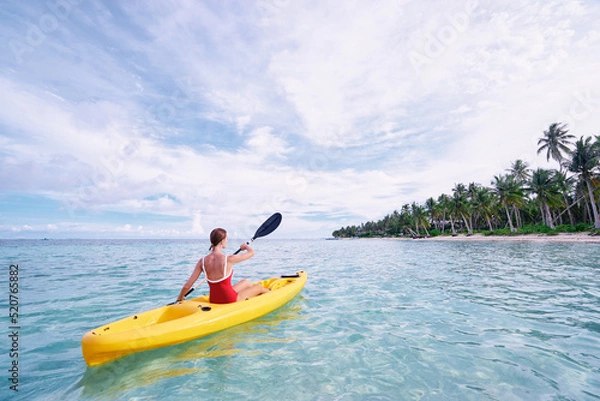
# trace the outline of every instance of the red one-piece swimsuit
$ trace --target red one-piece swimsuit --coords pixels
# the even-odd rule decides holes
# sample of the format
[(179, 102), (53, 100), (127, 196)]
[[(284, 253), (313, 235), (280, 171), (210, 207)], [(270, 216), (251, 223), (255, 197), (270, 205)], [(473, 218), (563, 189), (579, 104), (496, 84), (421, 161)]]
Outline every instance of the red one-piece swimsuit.
[[(206, 277), (210, 290), (209, 301), (210, 303), (223, 304), (232, 303), (237, 301), (237, 293), (232, 286), (231, 281), (233, 274), (233, 269), (227, 277), (226, 275), (227, 262), (227, 258), (225, 255), (224, 269), (223, 274), (223, 278), (215, 281), (210, 280)], [(204, 272), (204, 259), (203, 257), (203, 267)]]

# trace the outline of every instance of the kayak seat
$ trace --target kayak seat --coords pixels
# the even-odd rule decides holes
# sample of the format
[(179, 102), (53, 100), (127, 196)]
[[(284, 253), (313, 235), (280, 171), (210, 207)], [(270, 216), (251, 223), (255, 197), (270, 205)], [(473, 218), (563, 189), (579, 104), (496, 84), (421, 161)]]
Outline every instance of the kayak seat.
[(171, 305), (165, 308), (165, 310), (162, 314), (157, 320), (156, 323), (162, 323), (188, 316), (201, 310), (195, 304), (191, 303), (183, 301), (184, 302)]
[(291, 280), (283, 279), (278, 279), (269, 285), (269, 289), (271, 290), (275, 290), (279, 288), (283, 287), (288, 284)]

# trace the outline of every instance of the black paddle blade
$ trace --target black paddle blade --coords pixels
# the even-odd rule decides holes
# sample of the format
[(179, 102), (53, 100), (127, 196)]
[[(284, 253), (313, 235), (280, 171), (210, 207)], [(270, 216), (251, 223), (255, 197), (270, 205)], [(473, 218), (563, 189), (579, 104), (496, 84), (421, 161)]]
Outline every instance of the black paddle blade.
[[(256, 239), (267, 235), (273, 232), (280, 224), (282, 219), (282, 215), (277, 212), (268, 218), (257, 230), (254, 236), (251, 240), (246, 243), (249, 244)], [(235, 255), (242, 251), (240, 247), (234, 254)]]
[(276, 229), (277, 229), (280, 224), (282, 220), (282, 215), (278, 211), (268, 218), (257, 230), (252, 240), (265, 236), (271, 233)]

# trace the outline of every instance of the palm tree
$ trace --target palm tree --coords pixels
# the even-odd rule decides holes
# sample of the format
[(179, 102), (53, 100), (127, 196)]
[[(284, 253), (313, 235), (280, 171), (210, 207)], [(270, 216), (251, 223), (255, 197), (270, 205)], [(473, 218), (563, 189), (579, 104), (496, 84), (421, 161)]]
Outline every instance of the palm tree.
[(528, 163), (518, 158), (515, 162), (513, 162), (510, 169), (506, 170), (515, 177), (515, 180), (522, 184), (528, 181), (531, 177), (531, 175)]
[(416, 204), (414, 201), (411, 205), (411, 209), (413, 221), (415, 225), (416, 230), (415, 230), (418, 235), (420, 226), (424, 228), (427, 237), (430, 237), (427, 227), (429, 223), (425, 209), (421, 206)]
[[(531, 177), (531, 175), (528, 163), (518, 158), (516, 161), (512, 163), (511, 168), (507, 170), (514, 179), (516, 183), (522, 187), (528, 182)], [(522, 226), (522, 220), (521, 213), (518, 207), (512, 204), (512, 209), (515, 215), (517, 228)]]
[(537, 154), (539, 154), (545, 150), (547, 161), (551, 158), (556, 161), (561, 165), (564, 159), (563, 154), (567, 154), (571, 151), (567, 145), (571, 144), (570, 140), (576, 137), (568, 133), (567, 125), (559, 123), (552, 123), (547, 131), (544, 131), (544, 136), (540, 138), (537, 144), (542, 146), (538, 147)]
[(583, 206), (580, 207), (580, 212), (583, 222), (593, 222), (594, 220), (589, 204), (589, 194), (587, 189), (587, 185), (581, 176), (576, 176), (577, 179), (575, 184), (574, 193), (575, 203), (579, 204), (583, 199)]
[[(446, 224), (446, 216), (449, 215), (450, 205), (451, 202), (449, 196), (445, 194), (441, 194), (438, 198), (438, 208), (439, 206), (442, 221), (441, 222), (441, 232), (444, 233), (444, 229)], [(452, 236), (456, 234), (454, 228), (453, 220), (451, 219)]]
[(493, 193), (495, 193), (505, 210), (511, 232), (515, 232), (516, 230), (513, 224), (510, 212), (508, 207), (516, 207), (520, 206), (524, 203), (523, 198), (523, 192), (520, 184), (515, 179), (511, 174), (505, 176), (501, 175), (495, 176), (492, 182), (493, 187), (491, 189)]
[(532, 193), (536, 194), (539, 205), (543, 223), (544, 224), (552, 229), (554, 229), (553, 219), (551, 214), (550, 205), (559, 203), (561, 193), (557, 183), (555, 171), (539, 168), (533, 172), (529, 189)]
[(469, 224), (472, 230), (474, 229), (474, 225), (473, 220), (475, 212), (473, 206), (477, 191), (480, 186), (479, 184), (472, 182), (468, 184), (467, 193), (467, 200), (469, 207)]
[(470, 218), (472, 213), (470, 207), (467, 197), (468, 192), (464, 184), (460, 183), (456, 184), (453, 190), (452, 204), (451, 205), (454, 216), (458, 219), (459, 217), (462, 218), (465, 225), (467, 229), (467, 234), (472, 235), (473, 233), (471, 225), (469, 223)]
[(570, 159), (565, 161), (564, 166), (571, 172), (576, 173), (580, 176), (587, 186), (590, 205), (593, 213), (594, 225), (594, 229), (600, 229), (600, 220), (594, 194), (594, 172), (600, 164), (600, 147), (597, 140), (593, 144), (591, 136), (584, 140), (583, 136), (576, 141), (574, 149), (570, 153)]
[(555, 175), (556, 182), (561, 192), (563, 197), (563, 201), (566, 209), (562, 213), (566, 212), (568, 213), (570, 225), (573, 227), (575, 226), (575, 222), (573, 214), (571, 208), (568, 195), (572, 190), (574, 186), (574, 181), (573, 177), (567, 177), (566, 174), (561, 171), (557, 171)]
[(410, 205), (408, 204), (404, 204), (401, 208), (400, 214), (400, 218), (403, 235), (407, 231), (411, 232), (411, 235), (413, 235), (410, 226), (412, 223), (412, 215), (410, 209)]
[(475, 189), (472, 201), (473, 212), (480, 217), (485, 218), (489, 229), (489, 231), (493, 231), (492, 220), (494, 213), (494, 200), (489, 190), (489, 189), (479, 186)]
[(396, 235), (398, 232), (398, 230), (399, 214), (397, 210), (394, 210), (391, 215), (386, 215), (384, 219), (384, 234), (387, 235)]
[(435, 200), (431, 197), (426, 200), (425, 205), (426, 210), (428, 213), (431, 219), (430, 224), (436, 228), (435, 222), (439, 220), (439, 209), (437, 204)]

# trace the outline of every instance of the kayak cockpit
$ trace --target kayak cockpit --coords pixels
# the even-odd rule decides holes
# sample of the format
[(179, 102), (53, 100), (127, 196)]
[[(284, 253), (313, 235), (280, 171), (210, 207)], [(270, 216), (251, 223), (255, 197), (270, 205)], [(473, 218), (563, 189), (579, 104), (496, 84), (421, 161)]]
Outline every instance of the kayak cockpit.
[(202, 312), (210, 311), (211, 308), (194, 302), (185, 302), (181, 303), (177, 303), (169, 306), (165, 308), (163, 312), (157, 319), (155, 323), (158, 324), (167, 322), (181, 318), (189, 316), (195, 313)]

